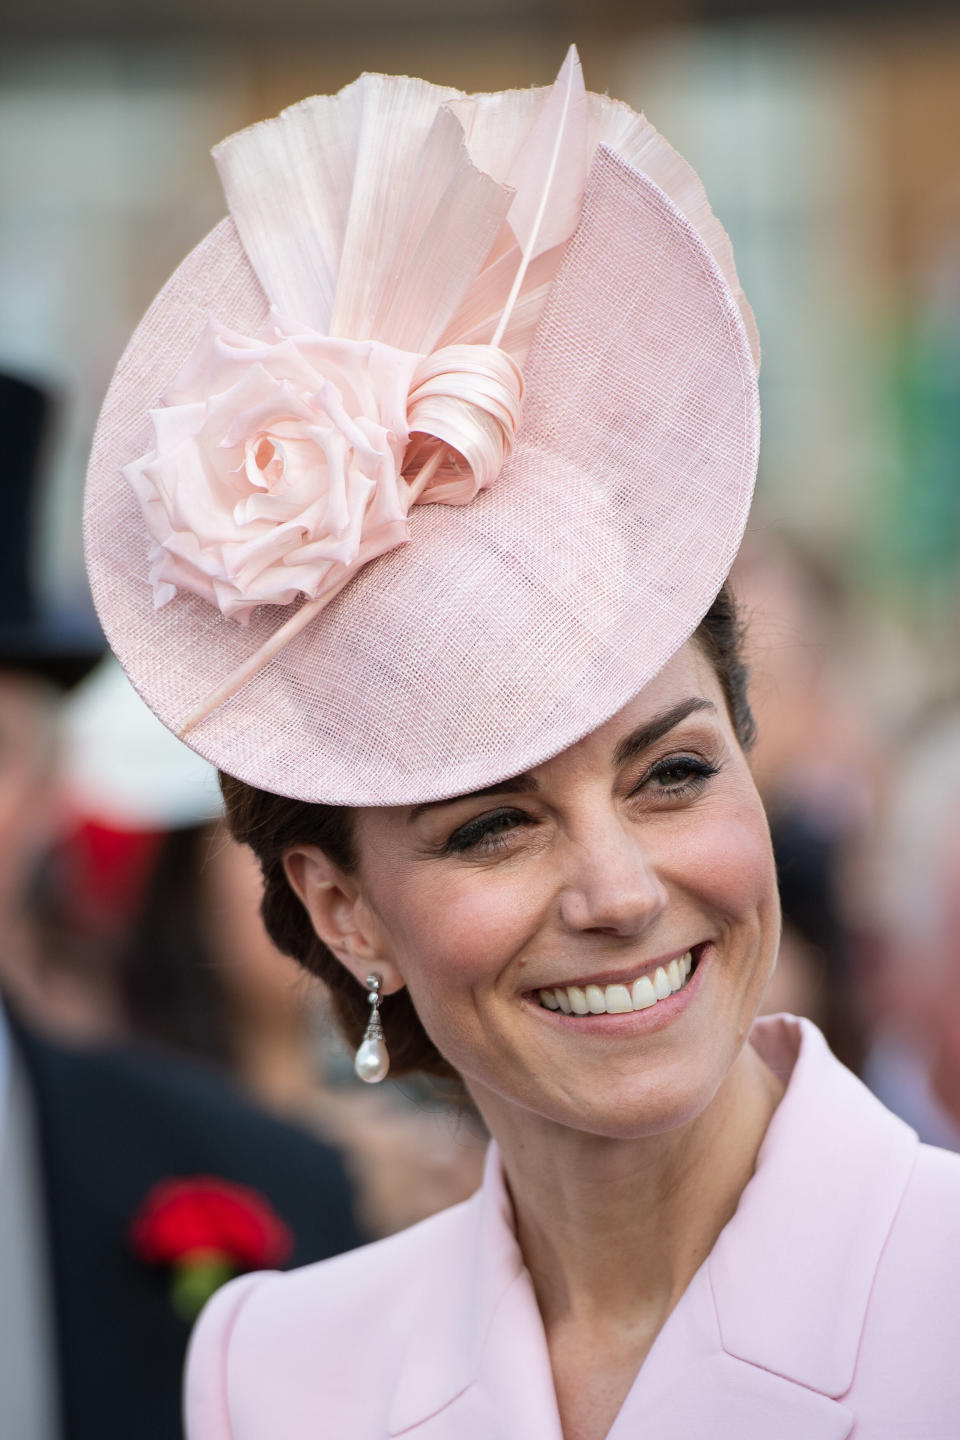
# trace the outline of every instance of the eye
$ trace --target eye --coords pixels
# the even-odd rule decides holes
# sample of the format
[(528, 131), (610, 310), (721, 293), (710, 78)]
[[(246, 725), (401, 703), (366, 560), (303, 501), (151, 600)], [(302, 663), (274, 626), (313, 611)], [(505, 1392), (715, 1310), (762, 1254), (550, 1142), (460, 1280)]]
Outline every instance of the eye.
[(443, 844), (443, 854), (462, 854), (468, 851), (475, 853), (491, 853), (502, 848), (508, 843), (507, 838), (510, 832), (520, 826), (533, 823), (530, 816), (522, 811), (511, 809), (502, 809), (481, 815), (455, 830)]
[(672, 755), (660, 760), (649, 770), (632, 794), (636, 795), (643, 791), (664, 797), (677, 798), (686, 798), (700, 793), (720, 768), (698, 757), (689, 755)]

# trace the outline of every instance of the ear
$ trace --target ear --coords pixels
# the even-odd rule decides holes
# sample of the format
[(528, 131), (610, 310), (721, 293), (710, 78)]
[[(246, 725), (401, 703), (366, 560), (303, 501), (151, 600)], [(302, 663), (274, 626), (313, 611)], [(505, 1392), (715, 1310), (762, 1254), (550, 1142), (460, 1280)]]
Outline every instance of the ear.
[(382, 993), (389, 994), (403, 988), (404, 980), (391, 958), (385, 936), (354, 878), (340, 869), (321, 849), (311, 844), (291, 848), (284, 856), (284, 868), (289, 883), (306, 910), (316, 935), (362, 985), (370, 973), (375, 972), (382, 978)]

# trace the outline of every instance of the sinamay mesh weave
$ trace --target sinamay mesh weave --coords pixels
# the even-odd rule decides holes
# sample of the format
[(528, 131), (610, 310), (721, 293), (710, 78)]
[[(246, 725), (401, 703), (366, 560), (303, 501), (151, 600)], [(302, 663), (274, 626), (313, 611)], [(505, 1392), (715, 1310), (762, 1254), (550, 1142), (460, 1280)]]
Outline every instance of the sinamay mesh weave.
[[(410, 543), (365, 566), (338, 598), (269, 666), (191, 733), (188, 741), (203, 757), (250, 784), (308, 801), (364, 805), (410, 804), (467, 792), (532, 767), (573, 743), (615, 713), (654, 676), (697, 626), (728, 572), (743, 533), (756, 470), (759, 424), (755, 368), (740, 308), (710, 252), (684, 215), (650, 179), (602, 147), (591, 168), (580, 223), (549, 296), (525, 371), (525, 406), (516, 449), (496, 483), (463, 509), (427, 504), (412, 511)], [(279, 623), (275, 609), (263, 607), (246, 630), (187, 593), (157, 612), (148, 580), (143, 517), (120, 468), (151, 445), (147, 414), (201, 334), (208, 310), (232, 328), (253, 334), (267, 313), (267, 301), (228, 219), (190, 254), (145, 318), (120, 364), (104, 406), (90, 467), (85, 537), (94, 596), (108, 638), (142, 696), (171, 729)]]

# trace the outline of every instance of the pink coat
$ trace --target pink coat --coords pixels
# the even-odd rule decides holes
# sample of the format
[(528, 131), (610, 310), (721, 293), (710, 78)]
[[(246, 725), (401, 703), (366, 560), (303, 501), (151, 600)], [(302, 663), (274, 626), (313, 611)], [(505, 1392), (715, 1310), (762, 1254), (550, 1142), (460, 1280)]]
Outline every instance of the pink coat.
[[(960, 1437), (960, 1158), (925, 1146), (832, 1057), (816, 1027), (788, 1016), (758, 1021), (752, 1040), (789, 1083), (738, 1208), (663, 1328), (609, 1432), (609, 1440), (930, 1440)], [(188, 1363), (186, 1403), (188, 1440), (381, 1440), (400, 1435), (422, 1440), (562, 1440), (547, 1350), (534, 1293), (515, 1239), (497, 1151), (492, 1145), (483, 1187), (471, 1200), (384, 1241), (284, 1276), (256, 1274), (240, 1278), (217, 1293), (196, 1326)]]

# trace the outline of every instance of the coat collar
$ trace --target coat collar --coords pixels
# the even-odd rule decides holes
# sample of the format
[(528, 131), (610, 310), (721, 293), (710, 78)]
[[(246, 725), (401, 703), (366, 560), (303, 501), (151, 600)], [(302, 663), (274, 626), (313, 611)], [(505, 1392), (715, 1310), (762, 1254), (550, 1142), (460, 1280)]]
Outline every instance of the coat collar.
[[(493, 1439), (500, 1433), (475, 1386), (481, 1374), (499, 1375), (504, 1386), (517, 1365), (527, 1373), (522, 1395), (547, 1397), (553, 1408), (557, 1440), (560, 1436), (548, 1356), (531, 1283), (514, 1233), (512, 1209), (496, 1144), (489, 1145), (482, 1187), (472, 1199), (443, 1218), (453, 1222), (453, 1230), (437, 1255), (435, 1272), (424, 1278), (423, 1291), (410, 1327), (410, 1340), (390, 1413), (389, 1434), (398, 1436), (468, 1395), (467, 1408), (485, 1416), (476, 1433)], [(527, 1436), (546, 1437), (552, 1432), (541, 1427), (527, 1427)], [(504, 1338), (509, 1337), (507, 1352), (501, 1354)], [(473, 1432), (462, 1430), (463, 1440)]]
[(721, 1233), (707, 1262), (724, 1349), (731, 1354), (835, 1398), (850, 1388), (870, 1292), (881, 1253), (916, 1159), (919, 1144), (913, 1131), (881, 1105), (854, 1075), (833, 1058), (820, 1032), (808, 1022), (779, 1015), (756, 1023), (752, 1036), (755, 1047), (774, 1071), (789, 1076), (789, 1084), (760, 1149), (755, 1175), (745, 1189), (735, 1215)]
[[(759, 1153), (757, 1167), (734, 1215), (656, 1340), (610, 1433), (610, 1440), (630, 1440), (640, 1426), (664, 1440), (682, 1440), (699, 1429), (710, 1434), (718, 1415), (732, 1416), (738, 1436), (777, 1434), (779, 1440), (840, 1440), (849, 1433), (853, 1416), (835, 1400), (849, 1388), (876, 1266), (916, 1156), (917, 1138), (834, 1059), (816, 1027), (790, 1016), (758, 1020), (750, 1039), (788, 1086)], [(390, 1414), (391, 1436), (417, 1431), (417, 1440), (562, 1440), (549, 1359), (533, 1288), (515, 1238), (511, 1207), (496, 1146), (491, 1144), (482, 1188), (473, 1199), (446, 1216), (447, 1241), (438, 1249), (434, 1273), (425, 1276)]]

